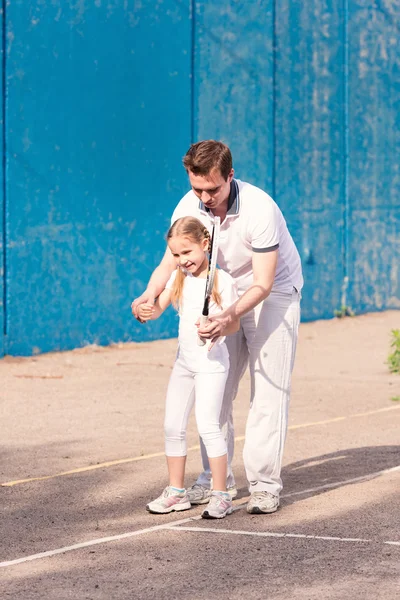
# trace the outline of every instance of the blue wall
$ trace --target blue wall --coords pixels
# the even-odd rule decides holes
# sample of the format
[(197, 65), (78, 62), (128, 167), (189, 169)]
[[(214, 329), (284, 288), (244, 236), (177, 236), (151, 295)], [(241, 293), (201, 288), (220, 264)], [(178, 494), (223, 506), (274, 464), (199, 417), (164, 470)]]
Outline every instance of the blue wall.
[(303, 319), (328, 318), (344, 303), (357, 312), (400, 307), (400, 204), (399, 149), (400, 110), (399, 5), (394, 1), (272, 0), (216, 2), (191, 0), (104, 1), (48, 0), (14, 1), (6, 6), (4, 21), (1, 102), (5, 117), (0, 137), (4, 157), (1, 179), (0, 276), (0, 353), (25, 354), (121, 340), (145, 340), (176, 335), (176, 318), (172, 310), (151, 325), (141, 326), (130, 317), (130, 301), (140, 294), (164, 250), (164, 237), (173, 207), (188, 186), (180, 160), (191, 142), (210, 137), (224, 139), (232, 148), (237, 176), (259, 185), (274, 196), (283, 211), (303, 259), (305, 278)]
[(308, 319), (332, 316), (341, 303), (342, 287), (345, 275), (344, 252), (345, 172), (345, 142), (344, 89), (345, 85), (344, 68), (345, 60), (344, 15), (337, 0), (298, 2), (280, 0), (276, 5), (276, 40), (275, 195), (287, 217), (302, 256), (306, 283), (303, 294), (303, 315)]
[(348, 140), (349, 152), (348, 192), (349, 198), (348, 231), (348, 254), (349, 296), (356, 307), (364, 311), (386, 308), (399, 308), (400, 304), (400, 47), (400, 3), (394, 0), (381, 0), (373, 2), (359, 0), (350, 2), (348, 28), (349, 50)]

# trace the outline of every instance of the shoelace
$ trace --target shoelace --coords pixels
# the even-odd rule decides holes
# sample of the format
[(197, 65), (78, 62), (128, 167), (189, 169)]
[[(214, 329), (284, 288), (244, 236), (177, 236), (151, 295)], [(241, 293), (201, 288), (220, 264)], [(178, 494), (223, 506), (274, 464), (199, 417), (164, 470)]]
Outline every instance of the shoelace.
[(223, 496), (219, 494), (212, 494), (210, 501), (211, 502), (215, 503), (218, 508), (219, 506), (219, 505), (225, 501), (228, 501), (228, 498), (226, 498)]
[(164, 490), (162, 494), (161, 493), (161, 498), (167, 498), (171, 496), (172, 495), (170, 486), (167, 486)]
[(261, 501), (267, 499), (265, 498), (269, 498), (273, 499), (274, 498), (273, 494), (270, 493), (265, 491), (260, 491), (262, 492), (257, 492), (253, 493), (251, 498), (257, 501)]
[(200, 485), (202, 484), (193, 484), (192, 489), (194, 490), (199, 489), (199, 490), (203, 495), (204, 493), (204, 486)]

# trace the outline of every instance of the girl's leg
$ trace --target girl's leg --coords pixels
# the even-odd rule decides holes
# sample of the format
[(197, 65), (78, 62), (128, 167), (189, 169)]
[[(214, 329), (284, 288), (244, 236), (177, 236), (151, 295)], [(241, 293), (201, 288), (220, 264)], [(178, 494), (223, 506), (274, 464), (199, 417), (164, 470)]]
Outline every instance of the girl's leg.
[(180, 362), (176, 362), (172, 371), (167, 391), (165, 417), (164, 425), (165, 439), (165, 448), (170, 481), (170, 485), (179, 488), (184, 488), (184, 476), (187, 450), (186, 443), (186, 430), (190, 412), (193, 406), (195, 397), (194, 392), (194, 375), (189, 371)]
[(209, 460), (213, 481), (213, 489), (219, 491), (226, 491), (227, 475), (227, 454), (219, 457), (211, 458), (210, 456)]
[(227, 464), (227, 449), (226, 440), (220, 424), (220, 418), (225, 386), (228, 374), (227, 372), (218, 372), (216, 373), (198, 373), (195, 375), (196, 413), (196, 419), (199, 433), (206, 448), (211, 470), (214, 490), (226, 491)]
[(161, 495), (153, 501), (147, 504), (146, 508), (150, 513), (165, 514), (174, 511), (183, 511), (191, 508), (190, 500), (184, 488), (184, 476), (186, 457), (186, 431), (189, 414), (194, 402), (194, 377), (184, 366), (177, 362), (174, 366), (168, 386), (164, 427), (165, 431), (165, 443), (168, 469), (169, 473), (169, 486), (165, 488)]
[(184, 478), (185, 472), (186, 456), (167, 456), (167, 461), (169, 476), (169, 484), (175, 488), (180, 489), (184, 489)]
[[(225, 342), (228, 348), (230, 365), (228, 377), (225, 388), (223, 402), (220, 415), (220, 421), (225, 438), (227, 442), (228, 459), (227, 482), (227, 487), (235, 487), (235, 481), (231, 465), (234, 451), (233, 401), (237, 394), (240, 381), (248, 365), (248, 352), (246, 339), (241, 328), (237, 333), (227, 337)], [(205, 487), (210, 487), (211, 473), (210, 466), (205, 446), (200, 438), (201, 454), (204, 469), (197, 479), (196, 483)]]

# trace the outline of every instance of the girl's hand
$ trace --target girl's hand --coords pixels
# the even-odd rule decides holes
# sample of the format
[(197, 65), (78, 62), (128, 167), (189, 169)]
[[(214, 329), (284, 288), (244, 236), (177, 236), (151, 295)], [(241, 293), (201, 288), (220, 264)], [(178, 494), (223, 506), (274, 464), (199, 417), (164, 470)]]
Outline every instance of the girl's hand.
[(152, 319), (155, 310), (154, 305), (150, 304), (141, 304), (136, 308), (137, 312), (137, 318), (140, 322), (145, 323), (150, 320)]
[(144, 306), (154, 306), (155, 298), (151, 293), (146, 290), (141, 296), (133, 301), (131, 305), (132, 313), (135, 318), (141, 322), (143, 322), (140, 316), (139, 312), (139, 307)]

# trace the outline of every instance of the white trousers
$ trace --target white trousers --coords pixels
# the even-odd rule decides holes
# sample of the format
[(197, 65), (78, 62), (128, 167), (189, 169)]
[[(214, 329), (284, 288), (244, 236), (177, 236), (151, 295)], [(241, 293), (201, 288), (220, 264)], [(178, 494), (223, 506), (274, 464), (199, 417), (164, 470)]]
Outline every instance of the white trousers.
[[(272, 292), (265, 301), (241, 318), (241, 328), (235, 335), (227, 336), (226, 343), (229, 351), (230, 367), (221, 413), (221, 426), (227, 441), (228, 455), (228, 472), (227, 487), (234, 485), (234, 479), (231, 467), (234, 448), (234, 433), (232, 413), (232, 403), (237, 394), (239, 382), (249, 364), (251, 383), (250, 409), (247, 421), (243, 458), (250, 491), (267, 491), (278, 496), (282, 488), (282, 481), (280, 476), (285, 439), (287, 430), (291, 380), (297, 342), (300, 317), (300, 295), (294, 288), (292, 294), (277, 292)], [(206, 486), (210, 486), (211, 475), (207, 456), (202, 445), (203, 473), (199, 476), (197, 482)]]
[(218, 372), (193, 372), (178, 358), (173, 368), (167, 391), (165, 419), (164, 425), (165, 439), (165, 451), (167, 456), (187, 456), (186, 432), (189, 416), (194, 404), (198, 431), (202, 441), (205, 455), (208, 463), (208, 457), (213, 458), (221, 456), (227, 453), (226, 439), (220, 425), (220, 416), (226, 382), (228, 375), (228, 369)]

